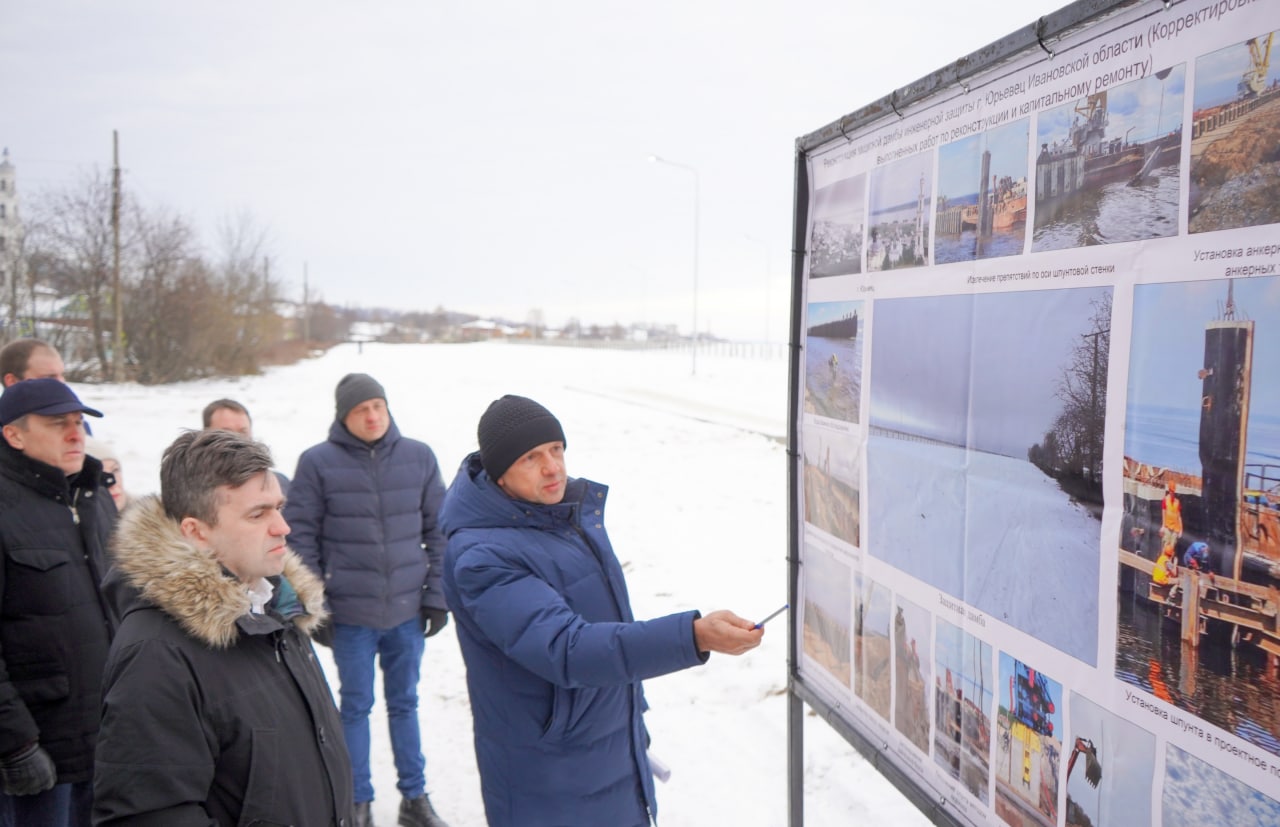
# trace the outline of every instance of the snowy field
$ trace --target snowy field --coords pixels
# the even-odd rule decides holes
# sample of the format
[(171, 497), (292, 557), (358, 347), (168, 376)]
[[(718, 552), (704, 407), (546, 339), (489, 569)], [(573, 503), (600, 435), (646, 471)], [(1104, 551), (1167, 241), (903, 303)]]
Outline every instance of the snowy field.
[(892, 565), (1092, 666), (1097, 662), (1100, 523), (1062, 491), (1056, 483), (1027, 461), (954, 447), (872, 436), (868, 448), (870, 551)]
[[(113, 443), (122, 461), (128, 490), (135, 495), (157, 491), (160, 453), (183, 428), (199, 428), (202, 406), (216, 398), (232, 397), (250, 408), (257, 437), (272, 447), (279, 467), (291, 476), (299, 452), (323, 439), (334, 415), (333, 387), (349, 371), (367, 372), (383, 383), (401, 433), (433, 445), (449, 484), (461, 459), (475, 447), (475, 425), (489, 401), (507, 392), (531, 396), (555, 412), (566, 428), (568, 472), (611, 485), (607, 526), (626, 573), (637, 618), (689, 609), (729, 608), (747, 617), (762, 617), (786, 601), (786, 363), (779, 348), (773, 358), (730, 358), (700, 353), (693, 377), (689, 352), (631, 352), (488, 343), (468, 345), (341, 346), (319, 358), (252, 377), (192, 382), (160, 387), (77, 385), (81, 399), (108, 415), (93, 422), (95, 436)], [(779, 827), (787, 821), (786, 710), (786, 627), (781, 619), (770, 626), (762, 647), (739, 659), (715, 655), (707, 665), (646, 682), (653, 751), (673, 769), (671, 781), (657, 786), (662, 827)], [(428, 789), (439, 812), (455, 827), (484, 825), (462, 660), (451, 625), (427, 643), (420, 708), (427, 759)], [(855, 824), (922, 825), (928, 822), (824, 722), (808, 714), (805, 729), (805, 822), (812, 825)], [(374, 711), (375, 820), (383, 827), (395, 824), (398, 798), (380, 701)], [(335, 675), (327, 650), (320, 651), (328, 674)]]

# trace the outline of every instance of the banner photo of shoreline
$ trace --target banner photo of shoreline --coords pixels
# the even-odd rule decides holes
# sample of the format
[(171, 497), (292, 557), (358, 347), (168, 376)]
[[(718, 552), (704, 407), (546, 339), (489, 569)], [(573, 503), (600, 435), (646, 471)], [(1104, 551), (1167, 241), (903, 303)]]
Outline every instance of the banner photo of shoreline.
[(1152, 0), (1135, 4), (1057, 43), (1052, 54), (1029, 54), (835, 137), (806, 152), (797, 234), (808, 246), (795, 274), (804, 323), (798, 327), (796, 437), (798, 564), (810, 595), (799, 616), (805, 647), (797, 678), (955, 820), (970, 825), (1189, 825), (1208, 812), (1185, 785), (1214, 795), (1213, 820), (1280, 824), (1280, 241), (1280, 3), (1187, 1), (1168, 14)]

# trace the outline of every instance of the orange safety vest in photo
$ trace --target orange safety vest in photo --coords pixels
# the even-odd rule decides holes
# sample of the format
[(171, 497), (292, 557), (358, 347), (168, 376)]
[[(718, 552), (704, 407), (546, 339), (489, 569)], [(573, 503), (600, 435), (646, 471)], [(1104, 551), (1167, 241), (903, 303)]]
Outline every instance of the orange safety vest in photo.
[(1165, 495), (1162, 503), (1163, 517), (1163, 524), (1164, 528), (1181, 534), (1182, 530), (1182, 524), (1180, 500), (1172, 493)]

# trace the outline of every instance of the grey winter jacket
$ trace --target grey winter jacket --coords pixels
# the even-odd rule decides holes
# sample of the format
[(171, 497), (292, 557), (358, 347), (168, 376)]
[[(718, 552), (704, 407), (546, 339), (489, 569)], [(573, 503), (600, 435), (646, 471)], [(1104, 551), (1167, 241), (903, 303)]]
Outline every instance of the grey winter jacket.
[(291, 529), (290, 546), (313, 571), (321, 575), (334, 622), (378, 629), (394, 628), (419, 615), (422, 607), (446, 609), (440, 578), (445, 542), (436, 524), (446, 489), (434, 453), (425, 443), (402, 437), (393, 419), (385, 436), (371, 446), (356, 438), (338, 420), (332, 424), (328, 440), (305, 451), (300, 457), (283, 514)]

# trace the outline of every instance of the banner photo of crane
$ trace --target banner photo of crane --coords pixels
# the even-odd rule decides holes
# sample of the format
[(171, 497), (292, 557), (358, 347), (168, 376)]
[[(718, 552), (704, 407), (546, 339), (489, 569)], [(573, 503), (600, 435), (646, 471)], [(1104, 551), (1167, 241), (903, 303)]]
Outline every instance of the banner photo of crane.
[[(1269, 0), (1083, 0), (798, 139), (790, 423), (788, 446), (793, 587), (797, 592), (790, 691), (815, 709), (941, 824), (1032, 827), (1280, 822), (1280, 268), (1280, 3)], [(1188, 786), (1217, 801), (1210, 815)]]

